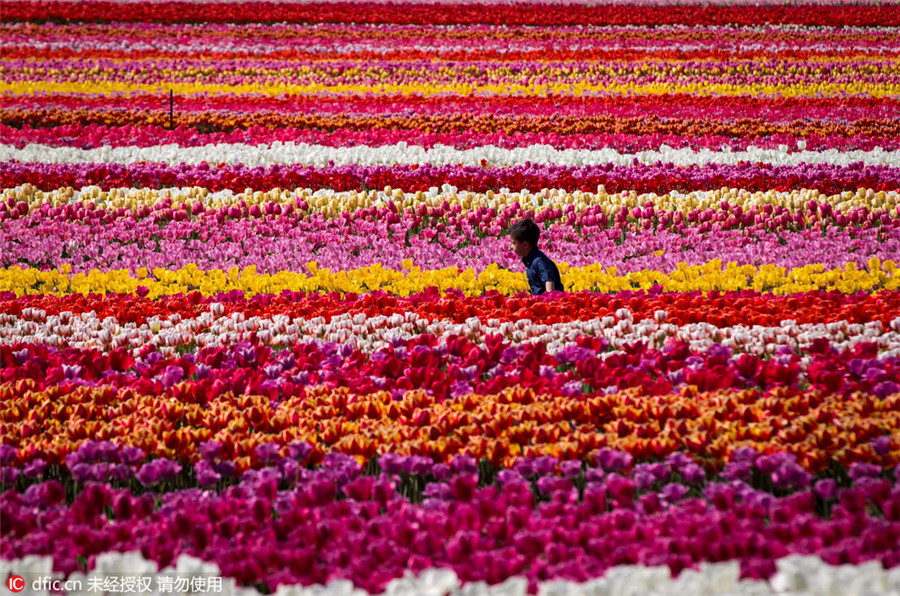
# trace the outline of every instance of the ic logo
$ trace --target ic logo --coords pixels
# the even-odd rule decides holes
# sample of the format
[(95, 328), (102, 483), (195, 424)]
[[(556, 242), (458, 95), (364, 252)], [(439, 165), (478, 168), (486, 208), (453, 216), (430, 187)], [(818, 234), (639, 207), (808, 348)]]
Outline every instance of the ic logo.
[(11, 575), (7, 581), (7, 586), (10, 591), (16, 593), (20, 592), (24, 590), (25, 584), (23, 577), (16, 575)]

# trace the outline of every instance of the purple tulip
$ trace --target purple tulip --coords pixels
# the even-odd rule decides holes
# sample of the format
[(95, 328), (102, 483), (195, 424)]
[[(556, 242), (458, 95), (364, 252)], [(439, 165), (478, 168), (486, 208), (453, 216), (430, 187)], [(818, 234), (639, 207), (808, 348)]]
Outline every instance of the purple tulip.
[(669, 483), (663, 486), (660, 493), (666, 502), (673, 503), (677, 502), (684, 498), (689, 493), (689, 488), (681, 483)]
[(69, 464), (67, 459), (67, 466), (73, 478), (76, 482), (83, 483), (89, 480), (93, 477), (93, 469), (91, 465), (79, 462), (73, 465)]
[(24, 468), (23, 472), (26, 477), (34, 479), (43, 476), (48, 464), (44, 459), (37, 458), (29, 462)]
[(268, 464), (277, 463), (281, 458), (280, 449), (280, 445), (276, 443), (266, 443), (258, 445), (255, 449), (255, 452), (262, 462)]
[(502, 487), (512, 483), (526, 482), (523, 476), (516, 471), (509, 469), (503, 469), (497, 473), (497, 482)]
[(322, 468), (325, 470), (329, 470), (337, 472), (342, 472), (349, 469), (356, 470), (360, 470), (360, 465), (354, 457), (343, 453), (335, 452), (328, 452), (325, 456), (322, 463)]
[(712, 358), (726, 363), (731, 357), (733, 350), (719, 343), (714, 343), (707, 348), (706, 353), (707, 358)]
[(20, 472), (17, 468), (9, 466), (0, 466), (0, 485), (10, 485), (16, 482)]
[(573, 380), (566, 383), (560, 388), (560, 392), (563, 396), (570, 397), (576, 396), (582, 394), (584, 391), (584, 385), (582, 381)]
[(559, 463), (559, 459), (551, 456), (541, 456), (533, 460), (534, 472), (539, 476), (545, 476), (554, 474), (556, 468)]
[(535, 475), (533, 459), (527, 458), (523, 458), (516, 461), (511, 469), (524, 477), (529, 477)]
[(215, 471), (222, 476), (231, 477), (235, 475), (237, 471), (237, 466), (231, 460), (220, 460), (213, 462), (209, 462)]
[(685, 367), (690, 370), (695, 371), (701, 370), (706, 367), (706, 362), (704, 358), (695, 354), (688, 357), (685, 361)]
[(900, 393), (900, 384), (892, 381), (882, 381), (873, 387), (873, 393), (881, 399), (885, 399), (890, 396)]
[(425, 475), (431, 472), (433, 465), (433, 461), (428, 457), (412, 455), (407, 457), (403, 465), (404, 473), (411, 475)]
[(452, 398), (456, 398), (473, 393), (474, 389), (471, 384), (467, 382), (462, 380), (457, 380), (451, 387), (450, 394)]
[(748, 481), (752, 478), (753, 470), (753, 465), (751, 461), (733, 461), (726, 464), (726, 465), (722, 473), (723, 478), (730, 481), (737, 480)]
[(120, 452), (119, 447), (110, 441), (101, 441), (94, 444), (94, 456), (96, 460), (114, 462), (118, 461)]
[(578, 460), (569, 460), (560, 463), (559, 468), (561, 475), (565, 478), (576, 478), (582, 474), (582, 463)]
[(306, 463), (311, 455), (313, 450), (312, 445), (307, 442), (293, 442), (288, 445), (288, 452), (290, 457), (302, 465)]
[(706, 474), (702, 467), (695, 463), (691, 463), (682, 467), (680, 474), (683, 482), (687, 484), (700, 484), (704, 482), (706, 478)]
[(158, 377), (165, 388), (171, 387), (182, 381), (184, 377), (184, 369), (179, 366), (171, 365), (166, 367), (165, 371)]
[(198, 485), (202, 488), (208, 488), (218, 483), (221, 479), (221, 475), (214, 470), (208, 462), (201, 460), (195, 464), (194, 469)]
[(452, 460), (450, 464), (452, 471), (456, 474), (462, 474), (466, 475), (475, 474), (477, 475), (478, 469), (477, 461), (472, 457), (468, 455), (456, 455)]
[(434, 482), (428, 484), (423, 491), (423, 497), (431, 499), (437, 499), (442, 501), (451, 499), (453, 496), (451, 488), (447, 483), (439, 482)]
[(571, 490), (573, 487), (571, 479), (554, 476), (542, 476), (537, 481), (536, 485), (539, 492), (543, 497), (548, 498), (567, 490)]
[(174, 479), (181, 471), (181, 467), (179, 463), (175, 461), (167, 459), (156, 459), (142, 465), (135, 476), (141, 484), (147, 487), (153, 486), (162, 481)]
[(263, 371), (269, 379), (275, 380), (279, 378), (283, 370), (281, 364), (276, 362), (265, 367)]
[(605, 480), (606, 474), (602, 468), (590, 467), (585, 470), (585, 479), (588, 484), (602, 484)]
[(732, 461), (739, 462), (748, 462), (753, 464), (760, 455), (759, 451), (758, 451), (752, 447), (738, 447), (731, 455)]
[(123, 464), (112, 464), (108, 470), (108, 478), (114, 480), (122, 482), (130, 480), (134, 475), (134, 471), (130, 466)]
[(507, 346), (503, 351), (500, 358), (500, 364), (507, 364), (515, 362), (518, 358), (519, 351), (517, 347), (513, 346)]
[(606, 472), (624, 472), (631, 466), (632, 460), (632, 456), (624, 451), (608, 449), (604, 448), (599, 451), (596, 456), (596, 462), (598, 466)]
[(398, 475), (402, 473), (403, 468), (404, 458), (401, 456), (392, 452), (384, 454), (378, 458), (379, 466), (383, 474), (392, 475)]
[(124, 446), (119, 452), (119, 459), (124, 465), (134, 466), (142, 462), (145, 456), (143, 450), (137, 447), (131, 446)]
[(432, 466), (431, 473), (437, 481), (444, 481), (448, 479), (452, 476), (452, 470), (450, 466), (444, 463), (440, 463)]
[(84, 441), (78, 448), (75, 453), (79, 462), (92, 463), (104, 460), (102, 456), (104, 451), (100, 446), (100, 442), (88, 441)]
[(257, 489), (262, 485), (269, 483), (276, 485), (281, 481), (281, 473), (278, 468), (268, 467), (267, 468), (246, 470), (241, 477), (241, 483)]
[(680, 470), (685, 466), (694, 463), (694, 460), (689, 456), (681, 452), (676, 452), (671, 454), (667, 457), (666, 462), (673, 471), (680, 473)]
[(634, 469), (632, 476), (638, 490), (645, 491), (651, 488), (655, 481), (654, 476), (650, 473), (643, 470)]
[(5, 465), (12, 465), (16, 463), (18, 455), (18, 449), (12, 446), (3, 444), (5, 445), (0, 445), (0, 464)]
[(770, 455), (762, 456), (756, 459), (755, 464), (758, 469), (764, 474), (770, 475), (783, 465), (787, 463), (796, 463), (796, 457), (792, 454), (784, 452), (780, 452)]
[(221, 458), (222, 454), (223, 445), (214, 441), (208, 441), (202, 442), (198, 445), (198, 450), (205, 461), (212, 461)]
[(206, 379), (210, 374), (212, 372), (212, 368), (205, 364), (201, 363), (196, 365), (195, 374), (198, 380)]
[(880, 465), (860, 462), (855, 462), (850, 465), (848, 472), (848, 474), (854, 482), (858, 482), (864, 478), (876, 478), (881, 475), (882, 469)]
[(64, 459), (66, 466), (70, 469), (77, 464), (82, 462), (82, 458), (78, 450), (70, 453), (65, 456)]
[(813, 476), (798, 464), (794, 462), (785, 462), (770, 474), (773, 483), (777, 488), (786, 489), (794, 489), (807, 488), (810, 484)]
[(883, 457), (889, 454), (892, 446), (892, 439), (890, 435), (884, 435), (871, 440), (870, 444), (876, 454)]
[(102, 483), (110, 479), (112, 465), (108, 462), (98, 462), (89, 465), (89, 478), (95, 482)]
[[(787, 345), (782, 345), (775, 352), (777, 356), (785, 356), (789, 357), (794, 355), (794, 350), (791, 346)], [(786, 362), (790, 362), (790, 360), (786, 360)]]
[(579, 362), (585, 361), (596, 354), (593, 350), (570, 344), (565, 347), (557, 353), (557, 362), (564, 366), (573, 365)]

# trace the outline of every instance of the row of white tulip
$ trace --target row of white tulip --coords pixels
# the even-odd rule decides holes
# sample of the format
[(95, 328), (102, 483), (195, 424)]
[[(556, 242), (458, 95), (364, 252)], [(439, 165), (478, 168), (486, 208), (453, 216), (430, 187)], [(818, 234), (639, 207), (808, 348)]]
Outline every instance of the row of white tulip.
[[(778, 572), (768, 581), (739, 579), (739, 563), (735, 561), (700, 565), (698, 570), (685, 570), (675, 579), (666, 567), (623, 566), (610, 569), (603, 577), (580, 583), (565, 581), (546, 581), (539, 585), (538, 594), (542, 596), (651, 596), (674, 595), (711, 596), (762, 596), (771, 594), (822, 596), (900, 596), (900, 566), (886, 571), (877, 561), (859, 565), (830, 566), (815, 556), (790, 555), (776, 561)], [(108, 578), (143, 578), (149, 590), (140, 592), (152, 596), (165, 593), (174, 596), (203, 593), (227, 596), (259, 596), (257, 589), (237, 587), (233, 578), (220, 578), (218, 566), (184, 554), (178, 557), (175, 566), (158, 570), (155, 562), (145, 560), (139, 552), (109, 552), (97, 556), (95, 568), (86, 575), (77, 571), (65, 579), (59, 578), (62, 593), (72, 596), (104, 596), (115, 592), (101, 590)], [(391, 581), (382, 595), (390, 596), (526, 596), (528, 584), (524, 578), (515, 577), (495, 585), (478, 582), (463, 584), (451, 569), (428, 569), (416, 576), (410, 575)], [(19, 575), (22, 579), (20, 596), (49, 596), (46, 578), (52, 578), (52, 557), (32, 556), (12, 561), (0, 560), (0, 576)], [(279, 585), (274, 596), (367, 596), (368, 592), (355, 587), (348, 580), (336, 580), (322, 586)], [(221, 584), (221, 591), (176, 590), (175, 578), (186, 578), (182, 586), (211, 585), (210, 578), (217, 578), (215, 585)], [(203, 578), (204, 582), (198, 582), (193, 578)]]
[(792, 320), (783, 320), (779, 326), (741, 325), (721, 328), (705, 322), (679, 325), (666, 322), (669, 314), (663, 310), (656, 311), (653, 318), (634, 321), (629, 309), (619, 309), (614, 316), (549, 324), (536, 323), (526, 318), (513, 322), (471, 317), (461, 324), (445, 319), (433, 319), (414, 313), (368, 316), (363, 313), (337, 315), (328, 320), (324, 317), (300, 318), (278, 315), (268, 318), (255, 316), (247, 318), (240, 312), (226, 316), (224, 304), (214, 302), (207, 311), (193, 318), (183, 318), (176, 313), (165, 319), (152, 317), (142, 324), (129, 323), (121, 324), (113, 317), (99, 318), (93, 311), (77, 315), (67, 312), (49, 316), (39, 309), (24, 309), (21, 316), (0, 313), (0, 344), (38, 343), (56, 347), (109, 350), (125, 347), (137, 352), (146, 345), (156, 346), (163, 354), (173, 354), (177, 346), (193, 344), (199, 347), (232, 345), (250, 339), (253, 332), (263, 345), (281, 346), (310, 341), (343, 343), (370, 353), (383, 348), (393, 341), (410, 339), (421, 334), (433, 334), (443, 341), (452, 336), (463, 336), (482, 346), (486, 335), (498, 334), (511, 343), (544, 342), (549, 353), (556, 353), (583, 335), (606, 338), (614, 351), (641, 340), (659, 348), (673, 337), (688, 342), (692, 350), (702, 351), (717, 342), (739, 353), (772, 354), (784, 345), (800, 351), (808, 348), (814, 340), (824, 338), (840, 351), (865, 341), (877, 344), (881, 358), (900, 355), (900, 317), (893, 319), (887, 329), (879, 320), (863, 324), (844, 321), (800, 325)]
[(0, 144), (0, 161), (11, 161), (53, 163), (114, 163), (129, 164), (144, 162), (177, 164), (224, 163), (251, 167), (278, 164), (298, 164), (318, 166), (356, 164), (361, 166), (407, 164), (449, 165), (511, 167), (525, 163), (579, 166), (610, 164), (625, 166), (634, 164), (634, 159), (643, 164), (670, 163), (680, 166), (715, 164), (736, 164), (744, 162), (791, 166), (803, 164), (821, 164), (844, 165), (861, 162), (866, 165), (900, 166), (900, 151), (885, 151), (879, 147), (870, 151), (829, 149), (821, 151), (805, 151), (805, 141), (800, 141), (795, 148), (782, 144), (776, 149), (765, 149), (752, 146), (742, 151), (681, 148), (677, 149), (663, 145), (657, 150), (621, 153), (611, 147), (595, 150), (557, 149), (549, 145), (536, 145), (507, 149), (490, 145), (464, 150), (439, 144), (429, 148), (404, 143), (372, 147), (365, 145), (342, 147), (277, 142), (259, 145), (233, 144), (211, 144), (194, 147), (183, 147), (173, 144), (144, 147), (128, 146), (87, 149), (30, 144), (22, 148)]

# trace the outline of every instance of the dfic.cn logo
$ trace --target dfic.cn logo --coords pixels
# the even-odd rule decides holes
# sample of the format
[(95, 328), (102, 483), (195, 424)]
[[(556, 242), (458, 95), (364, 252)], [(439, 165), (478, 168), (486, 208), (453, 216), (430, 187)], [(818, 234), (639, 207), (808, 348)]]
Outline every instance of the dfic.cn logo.
[(25, 582), (22, 576), (16, 575), (11, 575), (7, 581), (7, 586), (10, 591), (17, 593), (22, 591), (25, 587)]

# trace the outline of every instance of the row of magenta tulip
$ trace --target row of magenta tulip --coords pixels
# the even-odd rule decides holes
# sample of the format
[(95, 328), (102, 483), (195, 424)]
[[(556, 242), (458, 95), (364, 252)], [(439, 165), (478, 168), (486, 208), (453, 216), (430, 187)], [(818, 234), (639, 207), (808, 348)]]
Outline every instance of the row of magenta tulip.
[[(677, 122), (696, 118), (698, 114), (714, 114), (726, 122), (749, 120), (753, 122), (771, 121), (776, 128), (780, 122), (798, 122), (810, 117), (814, 121), (828, 119), (833, 110), (840, 106), (847, 122), (853, 122), (862, 127), (869, 126), (869, 119), (888, 120), (898, 104), (898, 99), (860, 95), (841, 98), (792, 96), (783, 97), (760, 96), (738, 97), (669, 94), (636, 98), (611, 95), (573, 97), (569, 95), (524, 97), (506, 94), (487, 96), (450, 95), (440, 96), (409, 95), (405, 96), (375, 94), (368, 96), (297, 95), (271, 96), (252, 94), (244, 96), (222, 93), (206, 97), (186, 96), (179, 98), (179, 107), (187, 112), (209, 111), (238, 114), (252, 112), (288, 118), (298, 114), (338, 116), (356, 114), (389, 116), (399, 114), (429, 115), (435, 118), (468, 118), (487, 114), (548, 116), (580, 116), (609, 114), (622, 121), (650, 116), (648, 126), (662, 126), (655, 121), (669, 122), (677, 127)], [(48, 112), (63, 117), (63, 111), (50, 111), (53, 106), (76, 112), (80, 106), (115, 119), (113, 112), (123, 112), (125, 120), (118, 122), (135, 124), (146, 121), (127, 119), (137, 111), (154, 111), (169, 98), (169, 94), (157, 91), (130, 95), (100, 94), (86, 96), (60, 93), (50, 95), (0, 96), (0, 106), (3, 110), (47, 108)], [(836, 134), (854, 135), (873, 131), (865, 129), (841, 130), (841, 122), (829, 122)], [(866, 30), (865, 36), (893, 34), (890, 28)], [(272, 36), (276, 24), (261, 25), (266, 36)], [(50, 120), (47, 125), (73, 124), (71, 120)], [(752, 133), (753, 129), (737, 128), (733, 132)], [(107, 25), (94, 23), (92, 27), (96, 30)], [(114, 28), (129, 26), (118, 21)], [(601, 31), (589, 31), (591, 36), (600, 35)], [(26, 132), (31, 123), (23, 122)], [(89, 121), (84, 125), (105, 123)], [(32, 30), (41, 25), (30, 23)], [(248, 31), (245, 24), (240, 31)]]
[[(17, 297), (12, 292), (0, 292), (0, 321), (6, 325), (13, 317), (46, 325), (48, 317), (59, 317), (53, 324), (69, 324), (72, 318), (93, 312), (100, 321), (112, 317), (118, 325), (146, 326), (151, 318), (170, 322), (195, 318), (208, 311), (217, 317), (230, 317), (274, 319), (279, 316), (326, 324), (338, 317), (362, 315), (364, 320), (398, 315), (406, 322), (408, 315), (463, 324), (474, 318), (489, 326), (492, 320), (505, 323), (529, 320), (534, 324), (552, 325), (612, 317), (617, 320), (628, 319), (636, 323), (649, 319), (679, 325), (704, 323), (720, 328), (744, 326), (776, 327), (789, 320), (798, 325), (841, 323), (864, 324), (878, 322), (887, 331), (900, 309), (900, 291), (882, 291), (871, 293), (812, 292), (779, 296), (756, 291), (661, 293), (630, 290), (611, 295), (584, 292), (559, 294), (552, 299), (527, 295), (503, 296), (494, 291), (482, 296), (466, 296), (458, 291), (450, 290), (442, 294), (426, 292), (405, 297), (379, 292), (356, 294), (286, 292), (276, 295), (258, 295), (249, 298), (239, 291), (205, 298), (197, 292), (168, 296), (153, 300), (135, 295), (96, 294), (32, 295)], [(663, 320), (656, 314), (661, 311), (666, 312)]]
[[(338, 147), (395, 145), (412, 137), (425, 149), (440, 145), (461, 149), (489, 146), (509, 148), (545, 145), (560, 149), (595, 149), (611, 148), (630, 153), (667, 147), (715, 150), (727, 147), (732, 151), (744, 151), (751, 147), (773, 150), (781, 148), (802, 146), (809, 151), (871, 151), (877, 146), (888, 152), (900, 149), (897, 136), (886, 136), (886, 127), (875, 127), (870, 131), (845, 134), (830, 130), (817, 131), (813, 123), (765, 126), (760, 121), (757, 131), (741, 129), (738, 137), (725, 136), (733, 127), (726, 121), (697, 120), (668, 130), (643, 132), (640, 127), (631, 132), (587, 132), (579, 130), (565, 134), (554, 132), (526, 132), (530, 124), (514, 122), (507, 126), (526, 128), (524, 132), (486, 131), (472, 130), (465, 133), (403, 128), (390, 117), (381, 117), (380, 127), (357, 131), (358, 121), (346, 116), (342, 122), (345, 127), (334, 130), (298, 127), (290, 115), (268, 114), (266, 119), (272, 123), (285, 119), (284, 127), (272, 128), (241, 122), (239, 118), (222, 121), (214, 112), (178, 113), (176, 129), (158, 123), (166, 121), (168, 113), (161, 110), (95, 110), (49, 107), (30, 109), (15, 107), (0, 111), (0, 136), (5, 143), (21, 149), (30, 144), (87, 149), (103, 147), (148, 147), (174, 144), (184, 148), (220, 144), (268, 144), (289, 142)], [(25, 122), (31, 125), (21, 128), (3, 124), (8, 121)], [(87, 100), (80, 98), (72, 104), (83, 105)], [(772, 127), (785, 129), (773, 133), (767, 132)], [(629, 130), (629, 124), (616, 125)], [(447, 126), (455, 124), (450, 116)], [(73, 122), (91, 122), (82, 126)], [(165, 104), (161, 98), (157, 105)]]
[[(900, 26), (900, 10), (890, 4), (843, 5), (831, 6), (814, 3), (789, 5), (774, 4), (733, 6), (683, 4), (662, 12), (654, 5), (603, 4), (593, 5), (563, 4), (551, 5), (536, 3), (530, 11), (516, 4), (425, 3), (411, 2), (385, 5), (381, 2), (358, 3), (320, 2), (297, 6), (250, 1), (201, 4), (174, 2), (135, 3), (127, 13), (117, 15), (123, 22), (185, 23), (259, 23), (261, 14), (265, 16), (264, 22), (292, 24), (351, 23), (430, 25), (453, 24), (462, 25), (543, 26), (634, 25), (654, 26), (665, 25), (778, 25), (791, 24), (807, 26)], [(5, 22), (88, 21), (107, 22), (118, 6), (116, 2), (104, 0), (72, 4), (64, 0), (12, 3), (4, 13)]]
[[(267, 96), (256, 94), (241, 96), (225, 93), (205, 97), (189, 96), (179, 97), (179, 111), (190, 113), (209, 111), (207, 124), (215, 130), (217, 121), (226, 129), (264, 130), (266, 123), (243, 122), (239, 116), (245, 112), (257, 113), (273, 120), (271, 125), (290, 131), (292, 119), (301, 114), (309, 117), (328, 115), (337, 118), (352, 118), (351, 114), (371, 116), (395, 116), (399, 113), (431, 117), (437, 131), (450, 132), (463, 128), (474, 119), (491, 115), (503, 124), (529, 121), (520, 117), (527, 115), (535, 118), (592, 116), (587, 122), (605, 122), (598, 114), (614, 116), (613, 121), (632, 122), (650, 132), (683, 134), (704, 133), (688, 124), (681, 124), (705, 115), (706, 134), (745, 134), (752, 138), (762, 135), (801, 132), (810, 147), (829, 135), (850, 136), (879, 134), (875, 122), (889, 121), (898, 104), (898, 99), (859, 95), (841, 98), (752, 96), (748, 97), (687, 95), (672, 94), (637, 98), (608, 95), (573, 97), (569, 95), (523, 97), (506, 94), (487, 96), (449, 95), (445, 96), (397, 95), (350, 96), (306, 95)], [(57, 93), (50, 95), (0, 96), (0, 109), (9, 114), (33, 114), (34, 120), (15, 121), (23, 127), (8, 126), (20, 134), (37, 133), (44, 126), (72, 126), (77, 120), (65, 114), (85, 114), (84, 125), (139, 125), (148, 121), (137, 117), (138, 111), (153, 114), (169, 97), (157, 91), (127, 95), (106, 94), (88, 95)], [(845, 122), (829, 122), (826, 129), (793, 129), (827, 119), (838, 106), (842, 111)], [(234, 114), (237, 120), (219, 122), (212, 113)], [(530, 126), (520, 130), (514, 126), (509, 134), (529, 132)], [(305, 120), (296, 120), (296, 128), (308, 128)], [(175, 128), (167, 133), (178, 135), (189, 132)], [(445, 118), (458, 124), (441, 128)], [(266, 25), (265, 35), (272, 35), (271, 26)], [(853, 123), (853, 128), (840, 128), (845, 123)], [(292, 135), (272, 140), (293, 140)], [(570, 132), (576, 135), (580, 129), (574, 127)], [(771, 128), (762, 127), (762, 122), (768, 122)], [(518, 121), (508, 114), (520, 115)], [(116, 28), (126, 26), (118, 21)]]
[[(55, 569), (66, 575), (93, 567), (97, 556), (107, 551), (139, 551), (163, 569), (184, 552), (217, 564), (225, 577), (235, 577), (240, 585), (322, 584), (335, 577), (350, 578), (356, 586), (378, 593), (391, 578), (433, 567), (450, 567), (465, 581), (500, 582), (518, 574), (533, 582), (551, 579), (588, 580), (619, 564), (668, 565), (674, 574), (704, 562), (740, 560), (742, 577), (764, 579), (775, 573), (774, 560), (792, 553), (816, 554), (832, 565), (875, 561), (890, 569), (900, 563), (896, 537), (900, 531), (900, 493), (876, 466), (854, 466), (852, 487), (841, 488), (831, 479), (812, 481), (789, 456), (744, 453), (729, 482), (708, 482), (689, 459), (678, 458), (633, 469), (631, 476), (620, 473), (628, 456), (606, 451), (609, 466), (559, 465), (560, 474), (541, 475), (541, 468), (556, 469), (555, 461), (527, 460), (498, 474), (495, 482), (481, 484), (475, 460), (458, 457), (448, 466), (381, 456), (391, 473), (368, 476), (354, 459), (331, 454), (316, 472), (303, 468), (297, 459), (279, 457), (279, 464), (243, 474), (239, 482), (219, 492), (192, 488), (140, 494), (105, 482), (88, 481), (74, 499), (56, 479), (0, 493), (0, 507), (5, 521), (0, 556), (8, 561), (30, 555), (53, 555)], [(179, 464), (157, 460), (160, 465), (143, 464), (138, 481), (151, 487), (174, 483)], [(747, 471), (770, 477), (772, 484), (790, 487), (790, 495), (777, 497), (740, 479)], [(197, 464), (197, 478), (209, 483), (220, 460), (212, 452)], [(397, 492), (423, 478), (419, 471), (434, 479), (403, 496)]]
[[(195, 375), (203, 387), (192, 388), (191, 394), (204, 389), (214, 395), (245, 390), (274, 398), (302, 393), (307, 386), (347, 387), (356, 393), (386, 392), (399, 394), (419, 387), (440, 398), (471, 393), (485, 394), (520, 385), (565, 395), (637, 388), (655, 396), (692, 384), (701, 390), (788, 387), (848, 394), (861, 391), (884, 397), (897, 393), (900, 379), (896, 341), (884, 347), (875, 342), (853, 343), (838, 352), (826, 338), (817, 338), (799, 350), (786, 342), (771, 353), (712, 343), (702, 351), (692, 351), (689, 343), (678, 337), (668, 337), (658, 348), (649, 340), (616, 345), (617, 350), (604, 354), (611, 344), (604, 334), (580, 336), (549, 353), (545, 342), (516, 342), (500, 333), (446, 334), (440, 338), (426, 332), (386, 339), (376, 351), (362, 350), (349, 343), (334, 343), (324, 338), (290, 343), (292, 347), (262, 345), (260, 335), (233, 318), (239, 339), (246, 330), (252, 340), (196, 349), (196, 335), (164, 354), (149, 342), (136, 351), (131, 346), (79, 349), (17, 342), (0, 346), (3, 361), (10, 366), (0, 376), (6, 383), (31, 378), (39, 391), (65, 381), (91, 386), (110, 385), (121, 388), (134, 386), (142, 391), (165, 390)], [(785, 331), (772, 330), (768, 338), (774, 340)], [(136, 365), (134, 351), (142, 363)], [(879, 354), (886, 347), (892, 351)]]
[(68, 265), (72, 274), (121, 269), (174, 270), (193, 265), (203, 270), (255, 267), (260, 273), (311, 271), (307, 264), (314, 261), (318, 268), (344, 272), (376, 265), (395, 270), (406, 268), (439, 269), (454, 266), (480, 273), (495, 264), (512, 271), (523, 267), (510, 249), (506, 231), (516, 221), (531, 214), (543, 227), (540, 246), (558, 263), (573, 269), (592, 265), (627, 273), (650, 269), (670, 274), (681, 266), (700, 266), (716, 259), (739, 266), (761, 263), (794, 269), (813, 263), (830, 270), (852, 263), (859, 269), (869, 269), (873, 259), (890, 263), (900, 249), (900, 217), (886, 207), (870, 211), (866, 207), (835, 213), (830, 204), (809, 200), (802, 210), (766, 205), (744, 209), (726, 202), (716, 208), (669, 211), (654, 205), (613, 210), (610, 205), (584, 207), (578, 212), (573, 206), (526, 209), (517, 203), (501, 209), (452, 206), (387, 207), (332, 204), (313, 206), (304, 199), (295, 202), (205, 207), (199, 200), (171, 205), (167, 200), (151, 206), (96, 208), (92, 202), (59, 205), (22, 201), (10, 206), (0, 207), (0, 266), (26, 265), (37, 269), (58, 269)]
[(882, 191), (896, 190), (900, 185), (900, 168), (882, 165), (863, 168), (853, 164), (802, 164), (794, 166), (743, 163), (680, 167), (671, 164), (616, 166), (611, 164), (590, 166), (520, 165), (507, 168), (421, 165), (375, 166), (344, 165), (319, 168), (299, 165), (278, 165), (263, 167), (189, 165), (91, 163), (61, 164), (2, 162), (0, 166), (0, 187), (9, 188), (28, 183), (46, 191), (68, 186), (79, 187), (98, 185), (106, 189), (124, 187), (161, 188), (179, 186), (199, 186), (215, 191), (227, 189), (238, 192), (248, 188), (265, 191), (277, 188), (309, 188), (341, 191), (389, 187), (423, 191), (446, 184), (478, 192), (508, 188), (526, 188), (535, 193), (545, 188), (591, 191), (602, 185), (610, 192), (633, 189), (640, 193), (701, 190), (726, 187), (739, 187), (753, 192), (771, 190), (792, 190), (800, 186), (831, 194), (866, 188)]

